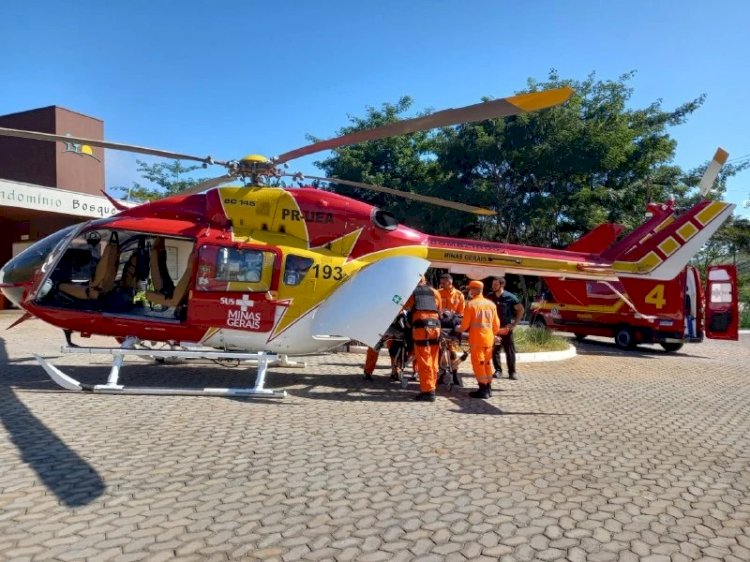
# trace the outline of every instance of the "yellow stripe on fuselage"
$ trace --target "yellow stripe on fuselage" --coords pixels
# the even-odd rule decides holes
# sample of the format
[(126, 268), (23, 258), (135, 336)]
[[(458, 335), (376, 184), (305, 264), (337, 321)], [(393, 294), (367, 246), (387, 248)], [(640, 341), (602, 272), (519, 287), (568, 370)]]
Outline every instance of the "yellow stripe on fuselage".
[(674, 238), (670, 236), (663, 241), (658, 245), (659, 249), (668, 257), (674, 253), (680, 246), (679, 242), (677, 242)]
[(468, 250), (438, 248), (430, 247), (425, 258), (432, 262), (480, 266), (512, 269), (520, 269), (542, 273), (546, 272), (579, 274), (583, 271), (587, 271), (593, 276), (610, 277), (614, 274), (609, 267), (602, 268), (596, 264), (589, 264), (561, 258), (546, 258), (472, 251)]
[(728, 204), (714, 201), (705, 208), (698, 213), (695, 218), (700, 224), (704, 226), (710, 222), (720, 213), (727, 207)]
[(677, 229), (676, 233), (686, 242), (699, 232), (699, 230), (696, 226), (689, 222), (688, 222), (683, 225)]
[(535, 306), (535, 310), (550, 311), (555, 307), (561, 310), (573, 312), (592, 312), (608, 314), (609, 313), (615, 313), (623, 306), (624, 302), (620, 299), (611, 305), (576, 305), (557, 303), (547, 303)]
[(624, 261), (615, 261), (613, 268), (617, 271), (632, 273), (646, 273), (653, 270), (664, 261), (654, 251), (650, 251), (647, 255), (637, 261), (632, 262)]

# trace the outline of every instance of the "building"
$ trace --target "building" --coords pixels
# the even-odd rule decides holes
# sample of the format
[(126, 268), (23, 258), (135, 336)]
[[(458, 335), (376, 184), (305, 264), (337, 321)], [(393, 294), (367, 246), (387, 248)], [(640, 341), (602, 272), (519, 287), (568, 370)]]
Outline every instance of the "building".
[[(0, 136), (0, 232), (5, 233), (0, 239), (0, 265), (33, 243), (66, 226), (94, 218), (113, 215), (116, 210), (102, 193), (105, 187), (104, 149), (83, 144), (41, 141)], [(103, 139), (103, 123), (99, 120), (55, 105), (12, 114), (0, 116), (0, 127), (30, 130), (60, 135), (73, 135), (84, 138)], [(0, 309), (7, 306), (0, 294)]]

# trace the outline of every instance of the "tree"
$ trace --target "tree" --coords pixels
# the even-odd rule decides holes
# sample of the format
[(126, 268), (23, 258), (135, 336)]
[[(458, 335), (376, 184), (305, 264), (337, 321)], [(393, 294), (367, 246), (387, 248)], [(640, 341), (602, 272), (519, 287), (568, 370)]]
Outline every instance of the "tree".
[[(643, 108), (627, 108), (633, 92), (628, 83), (634, 73), (628, 73), (613, 81), (598, 81), (593, 73), (584, 81), (561, 79), (553, 69), (545, 82), (529, 81), (524, 93), (572, 85), (576, 94), (564, 105), (543, 111), (381, 140), (336, 150), (329, 158), (317, 163), (328, 175), (374, 183), (497, 209), (498, 217), (487, 220), (449, 210), (395, 200), (391, 197), (335, 188), (389, 209), (412, 226), (434, 233), (488, 238), (523, 244), (563, 247), (601, 222), (620, 222), (631, 228), (642, 221), (646, 202), (675, 196), (681, 201), (691, 187), (681, 169), (671, 164), (676, 143), (666, 129), (680, 124), (703, 103), (703, 96), (687, 102), (670, 111), (663, 110), (659, 100)], [(396, 105), (384, 104), (380, 110), (368, 108), (365, 118), (350, 118), (353, 124), (340, 130), (340, 134), (372, 127), (398, 119), (412, 106), (411, 98), (402, 98)]]
[[(314, 163), (329, 176), (385, 186), (406, 191), (429, 194), (439, 172), (434, 156), (434, 131), (425, 131), (339, 148), (328, 158)], [(391, 212), (399, 219), (418, 229), (434, 230), (436, 214), (431, 206), (376, 192), (334, 184), (330, 189), (366, 202)], [(394, 104), (384, 102), (380, 109), (367, 106), (365, 118), (350, 117), (351, 125), (341, 128), (337, 134), (342, 135), (369, 129), (399, 120), (409, 109), (414, 101), (405, 95)], [(458, 222), (463, 222), (464, 218), (460, 217)]]
[(195, 185), (200, 181), (187, 176), (192, 172), (203, 167), (199, 165), (186, 166), (179, 160), (150, 164), (137, 159), (138, 166), (137, 170), (144, 179), (160, 187), (157, 188), (148, 187), (134, 181), (130, 188), (120, 187), (113, 188), (128, 195), (128, 199), (133, 199), (137, 201), (148, 201), (161, 198), (179, 193)]
[(659, 100), (643, 108), (627, 108), (633, 92), (628, 83), (634, 73), (625, 74), (615, 81), (598, 81), (593, 73), (584, 81), (563, 80), (553, 70), (545, 82), (529, 81), (525, 93), (570, 85), (576, 92), (563, 106), (504, 119), (468, 124), (443, 131), (437, 158), (455, 190), (462, 190), (482, 204), (495, 208), (499, 215), (485, 231), (490, 237), (510, 242), (563, 248), (601, 222), (616, 222), (632, 227), (642, 222), (646, 203), (653, 200), (664, 200), (672, 194), (681, 200), (689, 189), (679, 168), (670, 164), (677, 143), (668, 136), (667, 127), (680, 124), (702, 104), (703, 96), (685, 103), (671, 111), (664, 111)]

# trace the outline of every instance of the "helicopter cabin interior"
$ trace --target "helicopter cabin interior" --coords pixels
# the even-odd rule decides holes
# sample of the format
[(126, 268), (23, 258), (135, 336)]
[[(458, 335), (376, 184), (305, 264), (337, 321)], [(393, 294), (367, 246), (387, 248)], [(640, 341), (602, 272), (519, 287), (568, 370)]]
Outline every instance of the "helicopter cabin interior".
[(280, 253), (266, 248), (249, 248), (208, 244), (199, 246), (196, 259), (195, 241), (191, 239), (122, 230), (98, 229), (79, 233), (65, 247), (64, 252), (37, 294), (36, 301), (39, 305), (182, 323), (187, 319), (188, 299), (191, 287), (195, 290), (192, 300), (209, 302), (220, 294), (240, 292), (262, 294), (277, 288), (274, 284), (274, 268), (283, 262), (284, 270), (279, 280), (286, 286), (295, 286), (302, 282), (313, 264), (312, 258), (289, 254), (282, 262)]
[(152, 234), (118, 230), (99, 229), (81, 233), (71, 240), (37, 295), (37, 303), (46, 306), (135, 316), (165, 320), (179, 321), (184, 320), (190, 280), (192, 274), (194, 241), (184, 238), (156, 236)]

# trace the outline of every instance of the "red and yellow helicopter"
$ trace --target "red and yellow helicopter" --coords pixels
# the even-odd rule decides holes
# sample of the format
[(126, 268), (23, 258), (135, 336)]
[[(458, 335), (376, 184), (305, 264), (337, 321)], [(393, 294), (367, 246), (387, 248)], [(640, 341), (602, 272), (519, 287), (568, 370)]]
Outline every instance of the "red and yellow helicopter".
[[(115, 356), (107, 384), (85, 385), (63, 373), (42, 357), (36, 357), (50, 376), (65, 389), (99, 392), (177, 394), (276, 395), (264, 387), (267, 364), (277, 354), (304, 354), (327, 350), (353, 339), (375, 346), (428, 267), (444, 268), (474, 278), (509, 273), (623, 282), (625, 287), (640, 280), (673, 279), (730, 214), (734, 205), (707, 200), (648, 227), (616, 252), (558, 250), (428, 235), (399, 224), (391, 214), (359, 201), (317, 188), (282, 188), (265, 185), (269, 179), (284, 176), (283, 165), (295, 158), (343, 146), (439, 127), (513, 115), (561, 104), (573, 93), (568, 87), (499, 99), (431, 114), (310, 144), (271, 159), (255, 156), (229, 162), (112, 142), (1, 128), (0, 135), (56, 142), (68, 142), (225, 166), (227, 174), (200, 184), (182, 194), (128, 208), (120, 204), (118, 214), (65, 229), (34, 244), (0, 269), (0, 286), (6, 297), (31, 315), (69, 332), (115, 336), (122, 345), (110, 348), (63, 348), (71, 352), (106, 353)], [(227, 360), (256, 359), (258, 372), (253, 388), (203, 389), (130, 387), (119, 384), (119, 372), (125, 355), (165, 357), (198, 357)], [(486, 209), (341, 179), (301, 176), (393, 194), (478, 214), (493, 214)], [(244, 186), (218, 187), (238, 177), (246, 181)], [(719, 169), (709, 167), (713, 180)]]

